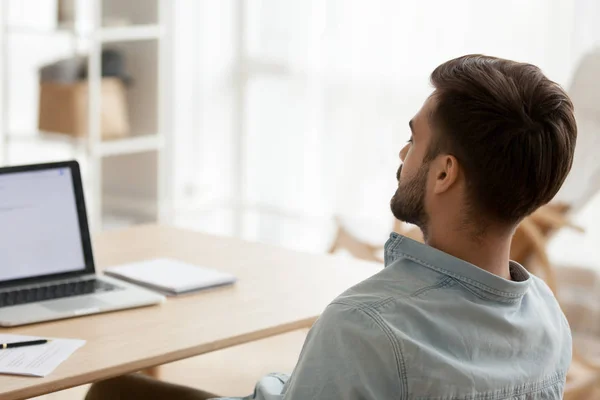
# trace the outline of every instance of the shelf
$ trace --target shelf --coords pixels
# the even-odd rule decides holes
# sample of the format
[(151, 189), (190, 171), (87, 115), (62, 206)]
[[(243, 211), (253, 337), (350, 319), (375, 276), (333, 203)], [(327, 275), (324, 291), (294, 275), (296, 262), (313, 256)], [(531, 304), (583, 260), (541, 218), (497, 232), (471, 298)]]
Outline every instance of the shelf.
[(157, 150), (161, 149), (164, 143), (163, 137), (159, 135), (141, 135), (132, 137), (101, 142), (99, 148), (98, 155), (102, 157), (129, 154), (140, 153)]
[(12, 34), (38, 35), (42, 36), (55, 35), (76, 35), (71, 25), (67, 24), (62, 24), (54, 29), (32, 27), (30, 26), (26, 26), (10, 25), (6, 27), (6, 32)]
[(58, 27), (57, 29), (40, 29), (28, 27), (11, 26), (7, 28), (7, 32), (18, 34), (36, 34), (42, 36), (53, 35), (69, 35), (83, 39), (96, 39), (101, 42), (105, 43), (147, 40), (159, 39), (164, 34), (164, 29), (160, 25), (151, 24), (147, 25), (136, 25), (108, 27), (99, 28), (96, 32), (82, 33), (78, 33), (71, 27), (67, 25)]
[[(161, 135), (140, 135), (138, 136), (128, 137), (120, 139), (102, 141), (99, 145), (95, 152), (100, 157), (119, 155), (140, 153), (150, 151), (160, 150), (162, 148), (164, 141)], [(8, 141), (16, 143), (40, 143), (63, 144), (68, 145), (78, 150), (84, 151), (88, 143), (85, 138), (78, 138), (63, 134), (57, 133), (40, 132), (33, 134), (13, 134), (8, 136)]]
[(130, 26), (102, 28), (94, 35), (99, 41), (104, 43), (146, 40), (158, 39), (163, 35), (164, 29), (158, 25), (134, 25)]
[(6, 139), (8, 143), (35, 143), (62, 144), (74, 147), (85, 147), (87, 140), (83, 137), (76, 137), (56, 132), (36, 131), (13, 131), (7, 133)]

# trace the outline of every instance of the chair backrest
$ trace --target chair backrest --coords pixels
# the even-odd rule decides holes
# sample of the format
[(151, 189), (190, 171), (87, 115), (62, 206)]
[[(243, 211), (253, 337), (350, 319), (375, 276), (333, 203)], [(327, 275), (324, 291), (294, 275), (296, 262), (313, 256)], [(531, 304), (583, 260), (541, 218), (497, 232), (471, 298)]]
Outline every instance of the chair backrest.
[(600, 158), (597, 153), (600, 148), (600, 48), (597, 48), (583, 57), (577, 68), (573, 78), (569, 94), (574, 104), (578, 128), (578, 136), (573, 167), (563, 187), (554, 200), (569, 204), (574, 212), (579, 210), (600, 191)]

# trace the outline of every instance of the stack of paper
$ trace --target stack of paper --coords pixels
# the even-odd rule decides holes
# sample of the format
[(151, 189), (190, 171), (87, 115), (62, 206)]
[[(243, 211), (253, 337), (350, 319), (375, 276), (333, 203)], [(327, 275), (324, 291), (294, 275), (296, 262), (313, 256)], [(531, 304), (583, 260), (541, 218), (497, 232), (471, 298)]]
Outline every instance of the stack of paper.
[(163, 258), (133, 263), (109, 268), (105, 270), (106, 274), (159, 291), (168, 295), (176, 295), (212, 287), (230, 284), (234, 283), (236, 279), (233, 275), (212, 269), (198, 266), (171, 259)]
[(55, 339), (16, 335), (4, 334), (0, 334), (0, 344), (46, 339), (51, 340), (47, 344), (22, 347), (0, 350), (0, 374), (22, 375), (29, 376), (43, 377), (49, 374), (79, 348), (85, 344), (85, 340), (67, 339)]

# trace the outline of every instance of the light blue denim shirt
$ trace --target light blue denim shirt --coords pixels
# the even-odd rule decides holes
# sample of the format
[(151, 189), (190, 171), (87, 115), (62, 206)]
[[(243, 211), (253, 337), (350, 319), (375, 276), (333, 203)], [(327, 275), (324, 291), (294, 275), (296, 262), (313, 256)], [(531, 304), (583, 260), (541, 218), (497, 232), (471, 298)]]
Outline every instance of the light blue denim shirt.
[(510, 267), (513, 281), (506, 280), (433, 248), (393, 233), (385, 248), (385, 269), (342, 294), (329, 305), (310, 331), (292, 376), (274, 374), (261, 379), (250, 399), (270, 400), (343, 399), (459, 399), (482, 400), (509, 399), (561, 399), (567, 373), (571, 360), (571, 338), (569, 326), (555, 298), (545, 283), (512, 261)]

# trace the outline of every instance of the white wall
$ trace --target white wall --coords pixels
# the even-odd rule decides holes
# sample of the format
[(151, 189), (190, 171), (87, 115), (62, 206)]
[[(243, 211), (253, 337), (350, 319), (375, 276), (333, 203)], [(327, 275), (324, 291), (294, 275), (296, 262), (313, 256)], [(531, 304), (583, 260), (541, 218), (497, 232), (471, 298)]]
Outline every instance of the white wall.
[(235, 114), (234, 96), (238, 80), (234, 48), (235, 22), (235, 0), (212, 2), (189, 0), (177, 0), (175, 4), (175, 53), (174, 68), (175, 102), (174, 119), (177, 138), (175, 142), (175, 172), (176, 204), (179, 209), (193, 207), (197, 204), (225, 198), (231, 195), (232, 169), (233, 164), (231, 147), (233, 142), (235, 119), (240, 117)]
[[(294, 215), (328, 217), (334, 214), (384, 220), (390, 219), (387, 203), (395, 185), (394, 175), (398, 164), (397, 153), (408, 134), (407, 123), (430, 91), (428, 77), (433, 68), (447, 59), (468, 53), (483, 53), (538, 64), (549, 77), (568, 87), (577, 60), (597, 43), (600, 14), (594, 0), (481, 1), (477, 0), (371, 1), (328, 0), (324, 1), (282, 2), (275, 0), (245, 1), (247, 13), (245, 39), (249, 68), (247, 84), (243, 89), (245, 114), (233, 114), (240, 75), (235, 70), (235, 27), (231, 23), (237, 2), (200, 1), (195, 16), (185, 15), (187, 27), (180, 26), (183, 41), (197, 51), (195, 73), (187, 66), (180, 66), (179, 93), (185, 93), (186, 107), (194, 110), (194, 115), (181, 118), (178, 135), (187, 135), (177, 146), (185, 147), (177, 161), (178, 199), (180, 206), (199, 207), (203, 203), (228, 203), (240, 200), (234, 198), (237, 173), (244, 177), (244, 202)], [(230, 169), (235, 163), (235, 141), (240, 133), (235, 122), (241, 120), (243, 124), (244, 166), (239, 171)], [(176, 59), (179, 64), (190, 55), (180, 52)]]

